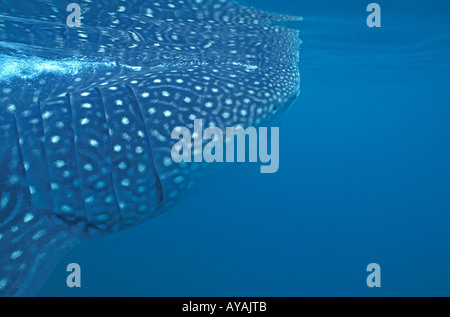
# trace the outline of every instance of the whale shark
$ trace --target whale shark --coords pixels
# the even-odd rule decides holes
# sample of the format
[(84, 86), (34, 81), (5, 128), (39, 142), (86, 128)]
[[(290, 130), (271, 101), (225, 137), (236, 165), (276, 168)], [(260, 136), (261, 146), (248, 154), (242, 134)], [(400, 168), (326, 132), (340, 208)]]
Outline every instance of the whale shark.
[(171, 140), (171, 132), (177, 125), (193, 129), (194, 119), (202, 119), (204, 126), (224, 128), (239, 125), (244, 127), (274, 124), (287, 110), (300, 93), (299, 55), (300, 41), (297, 23), (302, 18), (267, 12), (230, 0), (76, 0), (81, 10), (79, 23), (69, 24), (67, 2), (54, 0), (0, 0), (0, 296), (35, 296), (61, 258), (75, 246), (91, 238), (132, 227), (162, 213), (192, 189), (208, 170), (201, 164), (172, 161), (170, 153), (175, 140)]

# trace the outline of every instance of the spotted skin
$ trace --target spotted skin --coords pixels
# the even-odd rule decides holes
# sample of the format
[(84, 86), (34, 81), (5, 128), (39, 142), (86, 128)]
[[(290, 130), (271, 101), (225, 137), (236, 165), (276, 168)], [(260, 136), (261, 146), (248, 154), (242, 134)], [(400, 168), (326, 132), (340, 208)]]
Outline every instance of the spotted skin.
[(286, 111), (299, 92), (299, 44), (298, 31), (278, 24), (298, 21), (299, 18), (264, 12), (238, 4), (230, 0), (138, 0), (78, 1), (82, 10), (82, 27), (70, 28), (65, 24), (68, 13), (64, 4), (55, 0), (0, 1), (0, 296), (35, 295), (61, 257), (77, 244), (91, 237), (114, 232), (133, 226), (165, 211), (191, 188), (202, 174), (203, 165), (196, 163), (174, 163), (169, 153), (176, 140), (171, 140), (171, 131), (179, 125), (193, 129), (194, 119), (202, 119), (205, 127), (255, 126), (272, 123)]

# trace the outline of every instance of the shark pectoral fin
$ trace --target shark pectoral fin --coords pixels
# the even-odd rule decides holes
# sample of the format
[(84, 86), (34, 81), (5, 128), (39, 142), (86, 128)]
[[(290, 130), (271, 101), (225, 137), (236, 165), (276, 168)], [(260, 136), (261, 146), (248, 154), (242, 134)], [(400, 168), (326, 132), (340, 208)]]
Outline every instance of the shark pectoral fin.
[(26, 208), (19, 207), (16, 213), (16, 217), (5, 223), (0, 224), (0, 250), (2, 255), (0, 259), (0, 296), (35, 296), (47, 279), (55, 267), (64, 255), (82, 240), (70, 232), (66, 224), (62, 223), (56, 218), (44, 216), (39, 216), (40, 212), (34, 212)]

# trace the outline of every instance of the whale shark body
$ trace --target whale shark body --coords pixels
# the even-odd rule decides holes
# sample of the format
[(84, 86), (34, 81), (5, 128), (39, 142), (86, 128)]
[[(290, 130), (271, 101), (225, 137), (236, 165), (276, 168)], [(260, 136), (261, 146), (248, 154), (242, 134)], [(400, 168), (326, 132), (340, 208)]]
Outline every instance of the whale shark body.
[(52, 0), (0, 1), (0, 296), (31, 296), (36, 294), (64, 253), (86, 239), (130, 227), (165, 211), (194, 185), (202, 166), (172, 162), (170, 152), (175, 140), (171, 140), (171, 131), (178, 126), (192, 128), (195, 119), (202, 119), (205, 125), (223, 128), (231, 126), (256, 126), (269, 123), (286, 110), (299, 93), (299, 40), (297, 29), (282, 25), (299, 18), (264, 12), (226, 0), (77, 0), (81, 8), (81, 27), (67, 26), (67, 2)]

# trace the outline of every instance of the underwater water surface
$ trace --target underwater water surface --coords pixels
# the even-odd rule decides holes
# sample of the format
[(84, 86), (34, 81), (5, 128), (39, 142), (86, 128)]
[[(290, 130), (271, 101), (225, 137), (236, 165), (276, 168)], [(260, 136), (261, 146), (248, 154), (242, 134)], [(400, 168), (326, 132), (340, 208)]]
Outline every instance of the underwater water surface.
[[(449, 142), (450, 4), (446, 1), (378, 1), (381, 11), (381, 28), (369, 28), (366, 23), (368, 1), (247, 0), (246, 3), (265, 10), (304, 17), (299, 25), (301, 38), (300, 63), (301, 85), (300, 94), (280, 126), (280, 170), (273, 174), (260, 174), (258, 164), (233, 164), (229, 173), (200, 186), (167, 213), (129, 230), (85, 242), (64, 257), (40, 292), (39, 296), (422, 296), (448, 296), (450, 266), (449, 237)], [(68, 288), (66, 266), (73, 262), (80, 264), (82, 272), (82, 288)], [(366, 284), (368, 263), (378, 263), (381, 268), (381, 288), (369, 288)]]

